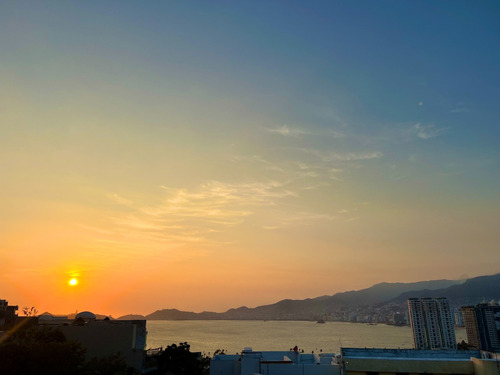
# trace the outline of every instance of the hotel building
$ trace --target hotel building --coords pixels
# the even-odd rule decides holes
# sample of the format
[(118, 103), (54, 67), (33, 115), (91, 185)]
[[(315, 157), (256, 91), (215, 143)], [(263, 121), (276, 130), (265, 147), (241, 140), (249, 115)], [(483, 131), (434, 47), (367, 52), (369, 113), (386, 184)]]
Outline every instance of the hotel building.
[(461, 310), (463, 316), (466, 329), (468, 345), (472, 348), (489, 351), (496, 351), (500, 350), (500, 306), (496, 305), (481, 304), (474, 306), (463, 306)]
[(413, 333), (415, 349), (457, 349), (453, 318), (451, 312), (448, 300), (442, 297), (437, 298), (409, 298), (408, 303), (410, 322)]

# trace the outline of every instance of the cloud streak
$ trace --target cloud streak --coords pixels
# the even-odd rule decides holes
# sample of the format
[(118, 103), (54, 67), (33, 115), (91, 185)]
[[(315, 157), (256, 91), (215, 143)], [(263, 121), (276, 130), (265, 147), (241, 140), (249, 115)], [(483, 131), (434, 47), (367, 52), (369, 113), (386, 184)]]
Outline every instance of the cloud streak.
[(105, 233), (96, 231), (97, 236), (104, 238), (113, 236), (120, 243), (137, 243), (142, 247), (146, 244), (167, 248), (176, 247), (197, 243), (206, 246), (218, 242), (212, 238), (214, 233), (223, 232), (241, 223), (248, 217), (254, 214), (261, 207), (276, 206), (278, 201), (287, 198), (295, 198), (298, 194), (286, 188), (284, 183), (275, 181), (242, 183), (226, 183), (218, 181), (210, 181), (203, 184), (196, 189), (178, 189), (162, 186), (164, 196), (158, 204), (145, 206), (135, 206), (131, 201), (116, 194), (108, 194), (108, 199), (115, 203), (128, 207), (127, 214), (112, 217), (112, 231)]
[(295, 128), (290, 128), (286, 125), (282, 126), (277, 128), (270, 128), (266, 129), (268, 132), (281, 135), (284, 136), (294, 137), (298, 137), (309, 133), (301, 129)]
[(425, 140), (437, 137), (444, 133), (449, 129), (447, 128), (436, 128), (433, 124), (429, 124), (425, 125), (420, 123), (414, 124), (414, 128), (416, 132), (417, 137)]
[(312, 149), (308, 149), (302, 148), (301, 151), (308, 154), (313, 155), (325, 162), (340, 161), (357, 161), (364, 160), (379, 159), (383, 157), (383, 153), (378, 151), (370, 152), (354, 153), (356, 152), (340, 153), (327, 151), (323, 151)]

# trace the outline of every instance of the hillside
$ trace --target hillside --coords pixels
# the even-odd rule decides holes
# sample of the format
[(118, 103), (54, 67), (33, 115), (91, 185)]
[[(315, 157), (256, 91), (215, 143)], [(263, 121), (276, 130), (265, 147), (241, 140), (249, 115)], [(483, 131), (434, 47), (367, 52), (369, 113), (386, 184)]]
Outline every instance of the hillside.
[(447, 297), (451, 305), (459, 306), (462, 305), (475, 304), (482, 301), (498, 300), (500, 297), (500, 274), (488, 276), (482, 276), (470, 279), (461, 284), (456, 285), (446, 288), (431, 290), (418, 290), (406, 292), (391, 300), (391, 302), (398, 303), (403, 303), (410, 297), (438, 297), (442, 296)]
[[(211, 312), (194, 313), (175, 309), (168, 309), (158, 310), (144, 317), (150, 320), (204, 320), (217, 319), (240, 320), (314, 320), (327, 314), (340, 309), (354, 309), (364, 306), (382, 307), (389, 304), (398, 304), (404, 306), (408, 297), (432, 297), (443, 296), (448, 298), (451, 304), (456, 306), (479, 303), (484, 300), (500, 299), (500, 274), (488, 276), (482, 276), (469, 279), (464, 282), (452, 280), (435, 280), (410, 283), (380, 283), (368, 288), (357, 291), (351, 291), (340, 293), (330, 296), (324, 296), (300, 300), (285, 299), (276, 303), (250, 308), (245, 306), (230, 309), (223, 313)], [(118, 319), (129, 319), (130, 315)]]

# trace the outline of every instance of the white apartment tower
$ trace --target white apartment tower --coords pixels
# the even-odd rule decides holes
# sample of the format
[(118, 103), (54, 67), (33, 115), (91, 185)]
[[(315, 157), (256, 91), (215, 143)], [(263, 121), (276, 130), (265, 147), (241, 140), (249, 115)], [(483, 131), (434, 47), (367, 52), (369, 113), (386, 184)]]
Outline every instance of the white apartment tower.
[(454, 323), (448, 300), (442, 296), (438, 298), (409, 298), (408, 303), (410, 322), (413, 333), (415, 349), (456, 349), (456, 340), (454, 328)]

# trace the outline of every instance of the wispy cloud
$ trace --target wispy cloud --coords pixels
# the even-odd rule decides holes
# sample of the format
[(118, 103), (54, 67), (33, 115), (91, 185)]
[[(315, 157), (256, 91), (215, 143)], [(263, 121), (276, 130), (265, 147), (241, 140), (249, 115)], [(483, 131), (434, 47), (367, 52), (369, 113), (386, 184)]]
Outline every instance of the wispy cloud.
[[(328, 158), (327, 155), (321, 155), (320, 151), (301, 149), (305, 154), (312, 155), (321, 160), (315, 160), (311, 158), (303, 158), (308, 161), (282, 161), (277, 164), (265, 159), (261, 156), (255, 155), (250, 157), (240, 156), (236, 156), (232, 158), (232, 162), (239, 163), (255, 164), (263, 166), (261, 170), (271, 171), (273, 176), (285, 186), (293, 186), (294, 191), (299, 192), (307, 190), (315, 190), (330, 185), (331, 181), (343, 181), (341, 176), (345, 169), (332, 166), (332, 158)], [(360, 160), (368, 158), (374, 155), (349, 154), (337, 157), (336, 160), (343, 159), (353, 159)], [(295, 157), (297, 154), (297, 149), (293, 149)]]
[(120, 205), (129, 206), (133, 203), (131, 200), (124, 198), (115, 193), (111, 194), (108, 194), (107, 197), (111, 200)]
[(359, 216), (354, 216), (354, 212), (358, 210), (355, 208), (353, 209), (339, 209), (335, 214), (327, 213), (322, 213), (298, 211), (275, 217), (272, 223), (265, 223), (261, 228), (268, 230), (273, 230), (286, 229), (291, 227), (316, 225), (319, 222), (327, 222), (331, 221), (342, 222), (351, 222), (359, 219)]
[(332, 221), (338, 218), (336, 215), (327, 214), (323, 213), (303, 212), (293, 212), (283, 216), (274, 218), (273, 224), (263, 225), (262, 228), (268, 230), (274, 230), (288, 228), (293, 226), (297, 226), (312, 225), (316, 222), (321, 221)]
[(338, 181), (342, 181), (342, 180), (339, 176), (343, 171), (342, 169), (336, 168), (330, 168), (328, 171), (329, 179)]
[(285, 170), (281, 167), (265, 159), (261, 156), (260, 155), (246, 156), (236, 155), (230, 158), (230, 160), (235, 163), (245, 162), (250, 163), (256, 163), (264, 165), (264, 169), (277, 172), (284, 172)]
[(471, 103), (459, 102), (457, 104), (456, 102), (456, 107), (450, 110), (450, 113), (457, 113), (470, 112), (471, 110)]
[(323, 151), (312, 149), (307, 149), (303, 148), (301, 151), (315, 156), (326, 162), (337, 161), (354, 161), (375, 159), (379, 159), (383, 157), (383, 153), (378, 151), (371, 152), (367, 152), (355, 153), (356, 152), (340, 153), (327, 151)]
[(337, 217), (333, 215), (320, 213), (304, 212), (298, 212), (289, 216), (287, 219), (288, 222), (304, 222), (320, 220), (329, 220), (327, 221), (335, 220)]
[(122, 215), (114, 215), (112, 229), (106, 233), (97, 231), (96, 234), (104, 239), (113, 237), (115, 242), (126, 243), (146, 244), (165, 247), (177, 247), (194, 243), (198, 243), (206, 246), (215, 242), (211, 238), (214, 233), (222, 232), (241, 223), (249, 216), (254, 214), (259, 207), (266, 207), (275, 206), (278, 200), (298, 196), (295, 192), (286, 188), (284, 183), (275, 181), (242, 183), (226, 183), (218, 181), (210, 181), (201, 185), (196, 189), (178, 189), (162, 186), (164, 197), (157, 204), (145, 206), (134, 205), (131, 201), (116, 194), (108, 194), (109, 199), (128, 208), (127, 212)]
[(282, 126), (277, 128), (270, 128), (266, 129), (268, 132), (278, 134), (285, 136), (298, 137), (309, 133), (299, 128), (290, 128), (286, 125)]
[(312, 108), (312, 112), (317, 116), (328, 121), (336, 126), (340, 126), (344, 128), (348, 127), (348, 121), (341, 115), (339, 111), (334, 108), (330, 105), (327, 106)]
[(432, 124), (424, 124), (418, 123), (414, 125), (414, 127), (417, 137), (424, 140), (437, 137), (446, 132), (449, 128), (437, 128)]
[(470, 112), (471, 110), (467, 108), (462, 107), (458, 107), (460, 108), (457, 108), (450, 110), (451, 113), (455, 113)]
[(232, 161), (237, 163), (241, 162), (248, 163), (253, 163), (262, 165), (264, 170), (273, 172), (273, 175), (284, 185), (289, 185), (302, 182), (307, 184), (307, 187), (295, 187), (301, 190), (314, 188), (314, 186), (323, 186), (325, 182), (310, 184), (314, 180), (321, 180), (323, 177), (329, 179), (328, 173), (328, 168), (318, 163), (308, 163), (301, 161), (293, 161), (287, 160), (277, 164), (269, 161), (260, 156), (254, 156), (250, 157), (238, 156), (232, 158)]
[(163, 208), (170, 213), (174, 213), (207, 217), (211, 216), (215, 212), (232, 212), (229, 207), (244, 206), (252, 206), (273, 205), (275, 200), (278, 199), (296, 195), (295, 193), (285, 188), (284, 183), (276, 181), (244, 183), (226, 183), (218, 181), (211, 181), (201, 185), (196, 191), (189, 191), (186, 189), (172, 189), (167, 187), (163, 187), (169, 196)]

